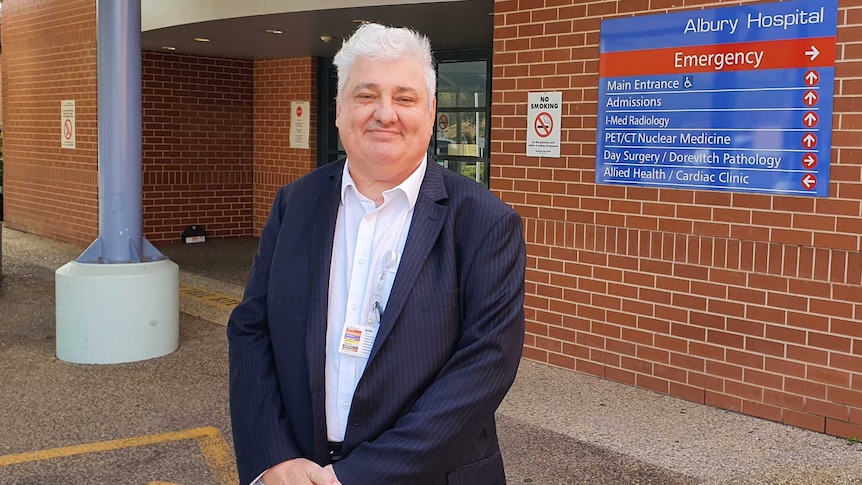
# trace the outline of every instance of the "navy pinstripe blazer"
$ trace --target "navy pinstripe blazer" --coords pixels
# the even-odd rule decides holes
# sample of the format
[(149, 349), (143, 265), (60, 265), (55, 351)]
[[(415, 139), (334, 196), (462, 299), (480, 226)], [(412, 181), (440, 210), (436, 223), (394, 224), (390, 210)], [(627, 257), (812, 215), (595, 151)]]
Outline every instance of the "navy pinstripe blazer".
[[(519, 215), (480, 185), (429, 162), (419, 195), (404, 252), (373, 349), (353, 399), (344, 444), (346, 458), (333, 466), (342, 484), (505, 484), (493, 414), (514, 380), (523, 345), (525, 248)], [(300, 457), (327, 464), (324, 375), (329, 269), (344, 161), (329, 164), (280, 189), (264, 229), (242, 303), (233, 311), (228, 326), (232, 429), (241, 484), (246, 485), (262, 471), (284, 460)]]

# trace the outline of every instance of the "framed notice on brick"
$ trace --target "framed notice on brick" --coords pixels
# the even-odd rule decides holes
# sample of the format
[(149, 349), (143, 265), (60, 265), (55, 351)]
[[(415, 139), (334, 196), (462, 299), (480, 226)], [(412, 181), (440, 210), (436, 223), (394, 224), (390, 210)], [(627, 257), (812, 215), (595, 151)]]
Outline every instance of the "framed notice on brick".
[(537, 93), (528, 93), (527, 139), (526, 150), (526, 156), (535, 156), (560, 158), (560, 141), (562, 92), (539, 92)]
[(60, 138), (61, 144), (61, 148), (66, 149), (76, 149), (76, 124), (75, 119), (76, 115), (75, 100), (61, 100), (61, 121), (60, 125), (61, 133)]
[(293, 101), (291, 104), (290, 144), (291, 148), (309, 149), (309, 121), (310, 103), (307, 101)]

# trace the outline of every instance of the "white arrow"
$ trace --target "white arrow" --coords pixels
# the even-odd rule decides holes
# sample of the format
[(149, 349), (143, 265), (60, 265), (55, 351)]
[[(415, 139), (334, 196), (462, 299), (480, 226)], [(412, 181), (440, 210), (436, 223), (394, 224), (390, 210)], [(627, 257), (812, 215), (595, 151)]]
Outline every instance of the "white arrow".
[(808, 83), (812, 85), (816, 83), (819, 77), (817, 73), (814, 71), (808, 71), (810, 72), (806, 75), (805, 79)]
[(810, 91), (805, 94), (804, 98), (809, 104), (813, 105), (817, 100), (817, 95), (814, 91)]
[(806, 51), (804, 55), (809, 56), (811, 61), (815, 60), (818, 56), (820, 52), (814, 45), (811, 45), (811, 50)]
[(814, 165), (814, 159), (811, 155), (807, 155), (803, 160), (803, 165), (806, 167), (810, 167)]
[(803, 178), (802, 182), (805, 187), (805, 188), (810, 189), (815, 183), (816, 185), (816, 179), (813, 175), (809, 174)]
[(807, 126), (813, 126), (817, 121), (817, 117), (814, 113), (810, 112), (808, 112), (805, 116), (803, 121), (805, 122)]
[(802, 140), (805, 145), (809, 147), (813, 146), (816, 142), (816, 138), (810, 133), (808, 133)]

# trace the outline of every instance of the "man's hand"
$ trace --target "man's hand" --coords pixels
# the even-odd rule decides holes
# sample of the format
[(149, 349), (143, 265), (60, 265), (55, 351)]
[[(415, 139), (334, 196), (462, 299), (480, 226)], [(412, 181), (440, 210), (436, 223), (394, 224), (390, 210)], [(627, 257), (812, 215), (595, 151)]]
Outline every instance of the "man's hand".
[(341, 485), (335, 474), (331, 465), (324, 468), (309, 460), (302, 458), (297, 458), (280, 463), (269, 469), (261, 478), (266, 485)]

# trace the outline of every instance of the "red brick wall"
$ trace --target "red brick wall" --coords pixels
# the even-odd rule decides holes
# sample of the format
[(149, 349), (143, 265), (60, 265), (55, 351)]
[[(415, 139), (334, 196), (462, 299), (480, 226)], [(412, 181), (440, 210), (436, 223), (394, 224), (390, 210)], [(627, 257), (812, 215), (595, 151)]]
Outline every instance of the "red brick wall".
[(144, 232), (149, 241), (179, 242), (183, 229), (192, 224), (203, 225), (211, 238), (250, 236), (252, 232), (252, 211), (253, 81), (251, 61), (210, 58), (145, 51), (142, 57)]
[[(4, 198), (5, 226), (66, 241), (88, 244), (98, 235), (98, 190), (95, 3), (85, 0), (6, 0), (0, 18), (3, 49), (2, 94), (4, 101)], [(221, 60), (156, 53), (143, 53), (144, 234), (152, 241), (178, 241), (183, 228), (191, 224), (203, 224), (213, 238), (251, 235), (252, 169), (252, 64), (248, 61)], [(76, 100), (76, 150), (60, 149), (60, 100)], [(58, 25), (75, 25), (76, 29), (58, 28)]]
[[(96, 5), (92, 0), (5, 0), (3, 4), (0, 33), (3, 50), (2, 86), (4, 107), (4, 205), (6, 226), (62, 240), (87, 244), (97, 235), (97, 150), (96, 99)], [(61, 130), (60, 102), (67, 99), (76, 100), (76, 149), (60, 149)], [(75, 25), (75, 29), (63, 28), (64, 25)]]
[[(721, 2), (530, 0), (496, 0), (491, 187), (523, 215), (528, 246), (526, 357), (722, 408), (840, 436), (862, 436), (862, 245), (862, 132), (859, 128), (862, 64), (862, 0), (840, 1), (830, 196), (824, 199), (700, 191), (595, 185), (599, 37), (600, 19), (653, 12), (691, 3), (692, 8), (719, 6)], [(529, 91), (559, 91), (563, 93), (561, 158), (526, 157), (527, 95)]]
[[(259, 235), (269, 213), (274, 196), (278, 188), (317, 168), (317, 121), (316, 58), (302, 58), (256, 61), (254, 67), (254, 234)], [(291, 101), (310, 101), (310, 132), (308, 149), (290, 148)]]
[[(2, 81), (4, 76), (2, 66), (3, 63), (2, 50), (0, 50), (0, 131), (2, 131), (3, 118), (2, 89)], [(3, 212), (0, 208), (0, 221), (4, 220), (3, 219)], [(0, 190), (2, 190), (2, 177), (0, 177)], [(2, 154), (2, 146), (0, 146), (0, 154)], [(0, 172), (2, 172), (2, 166), (0, 166)], [(0, 133), (0, 137), (2, 137), (2, 133)]]
[(0, 48), (0, 127), (2, 127), (2, 119), (3, 121), (2, 115), (3, 111), (2, 110), (3, 103), (2, 102), (2, 91), (3, 93), (2, 86), (3, 85), (2, 81), (4, 77), (2, 67), (3, 62), (2, 59), (3, 59), (2, 52), (2, 48)]

